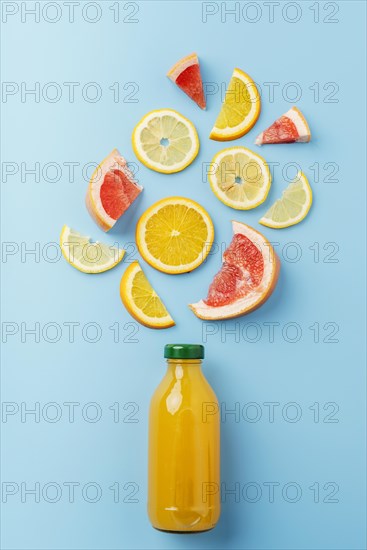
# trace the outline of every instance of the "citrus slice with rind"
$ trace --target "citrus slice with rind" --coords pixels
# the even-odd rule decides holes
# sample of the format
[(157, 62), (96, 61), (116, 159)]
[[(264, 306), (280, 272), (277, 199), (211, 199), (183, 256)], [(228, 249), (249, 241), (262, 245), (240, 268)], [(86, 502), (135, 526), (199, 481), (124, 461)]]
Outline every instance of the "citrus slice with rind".
[(193, 124), (185, 117), (176, 111), (171, 109), (163, 109), (150, 112), (143, 117), (133, 130), (132, 139), (132, 143), (134, 151), (139, 160), (146, 166), (151, 169), (161, 173), (174, 173), (182, 170), (192, 163), (199, 151), (199, 140), (197, 132)]
[(311, 134), (310, 129), (305, 117), (297, 107), (293, 107), (278, 119), (269, 127), (256, 138), (255, 144), (260, 146), (264, 144), (273, 144), (299, 142), (309, 142), (311, 138)]
[(223, 255), (223, 263), (221, 269), (214, 278), (209, 288), (207, 299), (189, 305), (196, 316), (205, 320), (222, 320), (247, 314), (261, 306), (270, 296), (274, 290), (278, 279), (280, 264), (279, 260), (271, 244), (262, 234), (245, 224), (234, 221), (232, 223), (234, 235), (231, 243)]
[(120, 296), (123, 303), (130, 314), (140, 323), (150, 328), (155, 328), (160, 329), (172, 327), (175, 323), (160, 298), (153, 289), (138, 262), (134, 261), (126, 270), (121, 279), (120, 286)]
[(208, 171), (208, 177), (212, 190), (219, 200), (228, 206), (240, 210), (246, 210), (254, 208), (266, 200), (271, 184), (271, 174), (267, 163), (263, 158), (245, 147), (238, 146), (225, 149), (218, 152), (214, 157)]
[(225, 141), (237, 139), (247, 133), (254, 125), (259, 117), (261, 106), (261, 102), (260, 95), (255, 83), (250, 76), (241, 70), (237, 68), (234, 71), (226, 92), (224, 101), (220, 112), (209, 137), (214, 140), (221, 141)]
[(60, 245), (62, 253), (68, 263), (80, 271), (87, 273), (94, 274), (104, 272), (111, 269), (120, 263), (126, 251), (121, 249), (98, 242), (91, 242), (90, 237), (84, 236), (72, 229), (68, 226), (64, 224), (60, 236)]
[(140, 254), (150, 265), (160, 271), (171, 274), (190, 272), (199, 266), (205, 259), (209, 253), (214, 239), (214, 227), (209, 215), (202, 206), (190, 199), (182, 197), (168, 197), (157, 202), (147, 209), (139, 219), (136, 230), (136, 241)]
[(307, 216), (312, 204), (312, 190), (307, 178), (304, 173), (299, 171), (296, 177), (283, 192), (281, 198), (276, 201), (259, 221), (259, 223), (265, 226), (276, 229), (285, 228), (299, 223)]
[(135, 179), (124, 157), (120, 155), (119, 150), (115, 149), (97, 166), (91, 177), (86, 196), (86, 206), (93, 219), (102, 230), (107, 231), (113, 227), (116, 222), (124, 213), (138, 196), (143, 189)]
[(202, 109), (206, 109), (206, 102), (204, 93), (199, 61), (196, 53), (192, 53), (176, 62), (174, 66), (168, 71), (167, 75), (170, 79), (173, 82), (182, 90)]

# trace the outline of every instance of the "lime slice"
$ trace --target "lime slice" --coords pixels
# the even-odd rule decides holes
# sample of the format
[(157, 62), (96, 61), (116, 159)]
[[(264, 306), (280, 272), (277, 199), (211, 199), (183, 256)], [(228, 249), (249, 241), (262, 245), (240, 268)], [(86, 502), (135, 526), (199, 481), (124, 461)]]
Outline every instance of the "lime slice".
[(298, 223), (304, 219), (310, 210), (312, 203), (312, 190), (306, 177), (302, 172), (298, 172), (296, 177), (283, 192), (281, 198), (276, 201), (259, 221), (260, 224), (272, 228), (284, 228)]
[(63, 254), (68, 263), (80, 271), (87, 273), (100, 273), (108, 270), (116, 266), (122, 259), (125, 253), (125, 250), (106, 245), (97, 241), (92, 243), (90, 238), (82, 235), (65, 225), (61, 231), (60, 240), (60, 246)]
[(174, 173), (182, 170), (190, 164), (194, 160), (198, 153), (199, 149), (199, 139), (194, 125), (187, 119), (179, 113), (170, 109), (161, 109), (149, 113), (138, 123), (133, 132), (132, 141), (134, 152), (142, 163), (149, 168), (158, 172), (165, 173)]

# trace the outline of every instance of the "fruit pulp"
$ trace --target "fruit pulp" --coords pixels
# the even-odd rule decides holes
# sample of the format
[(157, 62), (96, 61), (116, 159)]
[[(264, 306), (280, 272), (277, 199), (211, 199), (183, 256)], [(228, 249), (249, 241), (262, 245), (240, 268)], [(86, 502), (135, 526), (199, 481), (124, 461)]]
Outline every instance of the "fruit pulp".
[(224, 262), (219, 273), (215, 276), (213, 281), (210, 286), (207, 298), (204, 302), (208, 305), (216, 307), (229, 304), (243, 297), (260, 284), (263, 276), (264, 268), (264, 262), (262, 254), (255, 244), (250, 241), (245, 235), (239, 233), (234, 235), (231, 243), (224, 253), (223, 258)]
[(205, 97), (203, 91), (203, 86), (200, 72), (200, 68), (198, 64), (188, 66), (181, 74), (179, 74), (176, 80), (176, 84), (203, 109), (205, 109), (206, 105)]
[(292, 120), (286, 116), (283, 115), (277, 120), (267, 129), (263, 133), (263, 141), (270, 144), (275, 143), (290, 143), (296, 141), (299, 136), (296, 126)]
[(100, 196), (103, 207), (109, 216), (115, 220), (121, 217), (141, 192), (141, 188), (125, 173), (121, 170), (117, 169), (112, 169), (106, 173), (100, 189)]
[(217, 523), (220, 513), (220, 418), (218, 401), (214, 392), (201, 371), (201, 360), (193, 359), (169, 359), (167, 373), (153, 395), (150, 406), (149, 427), (148, 508), (148, 514), (153, 527), (161, 530), (175, 532), (197, 532), (212, 529)]

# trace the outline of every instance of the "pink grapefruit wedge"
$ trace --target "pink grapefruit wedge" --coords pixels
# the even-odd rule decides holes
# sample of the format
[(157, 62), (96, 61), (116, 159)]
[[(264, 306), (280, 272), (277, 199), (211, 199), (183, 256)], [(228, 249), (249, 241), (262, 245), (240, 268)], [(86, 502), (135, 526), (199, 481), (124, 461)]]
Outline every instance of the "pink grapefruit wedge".
[(98, 166), (92, 175), (86, 195), (86, 205), (89, 212), (94, 220), (101, 229), (106, 232), (112, 228), (117, 221), (127, 210), (143, 189), (136, 181), (123, 156), (121, 156), (118, 150), (114, 149)]
[(181, 59), (168, 71), (167, 76), (197, 104), (202, 109), (206, 109), (206, 103), (200, 69), (199, 61), (196, 53), (193, 53)]
[(221, 269), (215, 276), (209, 288), (207, 298), (189, 306), (197, 317), (206, 320), (222, 320), (247, 314), (261, 306), (270, 296), (275, 289), (279, 274), (280, 262), (273, 248), (269, 242), (262, 234), (245, 224), (233, 220), (232, 224), (234, 233), (233, 239), (223, 255), (223, 263)]
[(300, 142), (309, 142), (311, 138), (311, 132), (305, 117), (297, 107), (292, 107), (289, 111), (276, 120), (271, 126), (264, 131), (260, 133), (255, 142), (256, 145), (285, 143)]

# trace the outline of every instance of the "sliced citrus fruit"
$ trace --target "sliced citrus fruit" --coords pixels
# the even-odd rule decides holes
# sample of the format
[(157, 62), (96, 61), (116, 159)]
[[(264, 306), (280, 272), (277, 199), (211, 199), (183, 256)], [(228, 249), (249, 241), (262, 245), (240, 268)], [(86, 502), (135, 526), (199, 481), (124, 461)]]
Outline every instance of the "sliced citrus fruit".
[(92, 217), (99, 227), (105, 231), (111, 229), (116, 222), (129, 207), (143, 189), (136, 181), (124, 158), (120, 154), (115, 148), (98, 166), (92, 174), (86, 196), (86, 202), (87, 208)]
[(208, 213), (197, 203), (190, 199), (182, 197), (169, 197), (159, 201), (148, 208), (138, 221), (136, 232), (136, 240), (139, 251), (143, 258), (152, 266), (160, 271), (171, 274), (190, 272), (199, 266), (206, 258), (212, 245), (214, 237), (214, 227)]
[(298, 172), (296, 177), (283, 192), (281, 198), (276, 201), (259, 221), (260, 224), (272, 228), (285, 228), (297, 224), (305, 218), (311, 208), (312, 202), (312, 190), (306, 177), (302, 172)]
[(249, 226), (239, 222), (232, 221), (234, 236), (231, 243), (224, 253), (222, 267), (210, 285), (207, 298), (189, 306), (198, 318), (209, 320), (215, 320), (231, 318), (246, 314), (260, 307), (269, 297), (275, 288), (278, 278), (280, 262), (272, 246), (263, 235)]
[(214, 193), (221, 202), (233, 208), (241, 210), (246, 210), (254, 208), (266, 200), (271, 184), (271, 174), (265, 159), (246, 148), (241, 146), (224, 149), (218, 152), (214, 157), (208, 171), (208, 176), (211, 187)]
[(165, 173), (172, 173), (179, 172), (192, 163), (199, 151), (199, 140), (197, 132), (193, 124), (186, 118), (176, 111), (169, 109), (162, 109), (150, 112), (142, 118), (133, 131), (132, 142), (134, 152), (141, 162), (149, 168), (158, 172)]
[(196, 53), (193, 53), (181, 59), (168, 71), (167, 76), (197, 104), (202, 109), (206, 109), (206, 103), (200, 69), (199, 61)]
[(291, 143), (294, 142), (309, 142), (311, 138), (311, 132), (305, 117), (297, 107), (292, 107), (289, 111), (276, 120), (272, 125), (260, 134), (256, 139), (255, 144), (260, 146), (264, 144)]
[(175, 325), (175, 323), (161, 300), (153, 289), (137, 261), (134, 261), (126, 270), (121, 279), (120, 286), (120, 296), (123, 303), (130, 314), (140, 323), (151, 328), (168, 328)]
[(60, 245), (62, 253), (68, 263), (80, 271), (93, 274), (103, 272), (113, 268), (121, 261), (125, 253), (125, 250), (114, 247), (98, 242), (91, 242), (90, 237), (84, 236), (70, 228), (70, 227), (64, 224), (60, 236)]
[(221, 110), (209, 137), (214, 140), (221, 141), (225, 141), (237, 139), (247, 133), (254, 125), (259, 117), (261, 105), (260, 95), (255, 83), (250, 76), (236, 67), (230, 81)]

